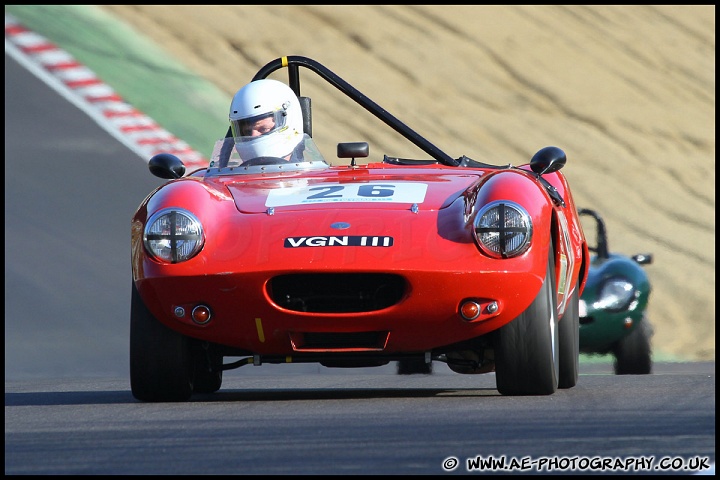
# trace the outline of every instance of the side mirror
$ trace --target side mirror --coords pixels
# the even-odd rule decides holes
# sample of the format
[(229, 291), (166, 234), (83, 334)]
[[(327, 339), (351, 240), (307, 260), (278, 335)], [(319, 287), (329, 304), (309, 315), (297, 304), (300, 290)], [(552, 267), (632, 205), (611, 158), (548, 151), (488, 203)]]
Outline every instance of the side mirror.
[(157, 177), (167, 179), (174, 179), (181, 178), (185, 173), (186, 169), (182, 161), (177, 156), (167, 153), (161, 153), (153, 156), (149, 161), (148, 166), (151, 173)]
[(368, 157), (369, 153), (369, 147), (367, 142), (347, 142), (345, 143), (338, 143), (337, 148), (337, 154), (338, 158)]
[(565, 152), (558, 147), (548, 146), (538, 151), (532, 158), (530, 164), (532, 171), (539, 175), (554, 172), (560, 170), (565, 164), (567, 160)]
[(338, 158), (352, 158), (351, 165), (355, 167), (355, 158), (363, 158), (369, 156), (369, 146), (367, 142), (347, 142), (345, 143), (338, 143), (337, 148), (337, 154)]

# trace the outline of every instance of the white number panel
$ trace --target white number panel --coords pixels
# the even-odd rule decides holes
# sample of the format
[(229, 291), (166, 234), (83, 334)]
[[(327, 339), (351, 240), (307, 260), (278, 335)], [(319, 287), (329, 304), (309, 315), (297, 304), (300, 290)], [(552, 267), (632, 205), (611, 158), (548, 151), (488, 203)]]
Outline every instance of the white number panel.
[(395, 183), (382, 182), (378, 183), (338, 184), (321, 184), (310, 186), (284, 188), (270, 191), (267, 198), (265, 206), (272, 207), (324, 203), (384, 202), (389, 203), (420, 203), (424, 201), (427, 189), (427, 184), (421, 183)]

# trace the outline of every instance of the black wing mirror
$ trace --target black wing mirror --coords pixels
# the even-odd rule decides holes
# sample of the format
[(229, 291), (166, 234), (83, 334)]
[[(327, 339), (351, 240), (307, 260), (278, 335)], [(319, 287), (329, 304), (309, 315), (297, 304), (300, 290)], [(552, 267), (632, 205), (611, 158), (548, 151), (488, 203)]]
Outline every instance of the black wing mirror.
[(186, 169), (182, 161), (177, 156), (167, 153), (161, 153), (153, 156), (150, 160), (148, 166), (152, 174), (160, 178), (169, 179), (174, 179), (181, 178), (185, 173)]
[(552, 146), (548, 146), (538, 151), (532, 158), (530, 164), (532, 171), (539, 175), (554, 172), (559, 170), (566, 164), (567, 158), (565, 152), (560, 148)]
[(363, 158), (369, 156), (369, 147), (367, 142), (346, 142), (344, 143), (338, 143), (337, 148), (337, 154), (338, 158), (351, 158), (351, 165), (355, 167), (355, 158)]

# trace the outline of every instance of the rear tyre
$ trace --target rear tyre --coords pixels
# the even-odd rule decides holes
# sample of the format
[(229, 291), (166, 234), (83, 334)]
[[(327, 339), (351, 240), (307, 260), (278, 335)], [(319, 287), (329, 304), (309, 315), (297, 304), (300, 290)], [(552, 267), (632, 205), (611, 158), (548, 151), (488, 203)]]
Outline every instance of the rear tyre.
[(559, 365), (556, 284), (552, 245), (550, 249), (545, 279), (533, 303), (515, 319), (498, 330), (495, 339), (495, 363), (497, 389), (503, 395), (548, 395), (554, 393), (558, 388)]
[(559, 335), (559, 370), (558, 387), (561, 389), (572, 388), (577, 384), (579, 373), (579, 284), (578, 284), (566, 307), (564, 314), (558, 325)]
[(397, 373), (402, 375), (419, 374), (432, 374), (432, 363), (427, 363), (422, 359), (404, 359), (397, 362)]
[(614, 370), (617, 375), (635, 375), (650, 374), (652, 369), (651, 348), (652, 327), (644, 316), (640, 322), (631, 333), (617, 342), (612, 350), (615, 357), (614, 366)]
[(131, 299), (130, 352), (130, 374), (132, 395), (138, 400), (150, 402), (171, 402), (188, 400), (193, 392), (193, 359), (188, 338), (170, 329), (158, 321), (147, 308), (141, 298), (133, 281)]

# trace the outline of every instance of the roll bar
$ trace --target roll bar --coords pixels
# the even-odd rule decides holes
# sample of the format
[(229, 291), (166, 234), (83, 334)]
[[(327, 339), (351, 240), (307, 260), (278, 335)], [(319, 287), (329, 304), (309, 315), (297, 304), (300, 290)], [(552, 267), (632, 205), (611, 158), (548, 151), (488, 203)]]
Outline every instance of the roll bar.
[[(253, 81), (267, 78), (272, 73), (282, 68), (288, 68), (289, 85), (299, 98), (301, 96), (299, 67), (304, 67), (314, 72), (375, 116), (440, 163), (450, 166), (459, 166), (463, 159), (454, 159), (406, 125), (326, 67), (314, 60), (301, 56), (285, 56), (276, 59), (266, 64), (254, 75)], [(309, 99), (307, 99), (307, 112), (304, 112), (304, 118), (306, 133), (311, 134), (310, 116), (309, 105)]]

